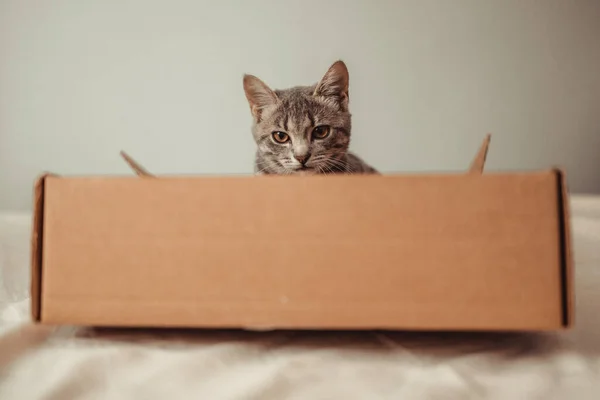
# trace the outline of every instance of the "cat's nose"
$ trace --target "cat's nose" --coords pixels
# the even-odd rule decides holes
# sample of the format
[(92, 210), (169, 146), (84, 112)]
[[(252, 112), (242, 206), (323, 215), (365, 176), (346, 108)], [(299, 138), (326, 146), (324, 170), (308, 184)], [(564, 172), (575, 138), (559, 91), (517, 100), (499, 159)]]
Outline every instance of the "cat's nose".
[(304, 154), (300, 154), (298, 155), (294, 154), (294, 158), (303, 165), (308, 161), (310, 157), (310, 153), (306, 153)]

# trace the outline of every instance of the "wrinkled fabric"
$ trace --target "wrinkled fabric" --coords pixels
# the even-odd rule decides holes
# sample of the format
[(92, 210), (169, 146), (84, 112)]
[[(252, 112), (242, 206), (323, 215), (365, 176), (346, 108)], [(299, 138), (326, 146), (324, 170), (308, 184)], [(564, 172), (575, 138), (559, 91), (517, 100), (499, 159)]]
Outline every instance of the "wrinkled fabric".
[(299, 399), (593, 399), (600, 390), (600, 197), (574, 197), (571, 202), (576, 266), (576, 324), (573, 330), (555, 334), (472, 334), (349, 332), (345, 333), (205, 331), (197, 330), (97, 330), (68, 327), (54, 328), (34, 325), (29, 322), (28, 273), (30, 215), (0, 213), (0, 399)]

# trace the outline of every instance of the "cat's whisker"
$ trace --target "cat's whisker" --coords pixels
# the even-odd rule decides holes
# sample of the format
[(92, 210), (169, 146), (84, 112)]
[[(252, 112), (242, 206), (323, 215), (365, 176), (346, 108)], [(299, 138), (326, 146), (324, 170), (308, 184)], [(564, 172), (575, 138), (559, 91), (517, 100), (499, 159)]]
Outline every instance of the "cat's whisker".
[(257, 174), (263, 173), (264, 172), (268, 170), (269, 168), (268, 166), (264, 166), (266, 167), (262, 168), (255, 172)]
[(315, 170), (316, 168), (318, 174), (323, 174), (327, 173), (326, 168), (327, 170), (327, 166), (323, 164), (318, 164), (315, 166)]
[(352, 174), (357, 172), (355, 168), (353, 168), (350, 164), (346, 162), (342, 162), (338, 160), (340, 163), (344, 171), (348, 173)]
[(326, 168), (330, 171), (331, 174), (335, 174), (339, 172), (339, 170), (340, 166), (336, 165), (335, 163), (330, 161), (329, 158), (325, 158), (324, 162), (323, 163)]
[(343, 161), (334, 157), (335, 156), (330, 156), (326, 158), (326, 161), (329, 161), (333, 163), (343, 163)]
[(336, 171), (335, 167), (333, 167), (329, 165), (324, 164), (324, 168), (326, 168), (328, 173), (331, 174), (335, 174), (340, 172), (338, 171)]
[(265, 166), (258, 171), (257, 172), (257, 173), (261, 173), (267, 171), (271, 172), (276, 171), (279, 169), (277, 163), (271, 160), (267, 159), (263, 159), (262, 162)]
[(269, 160), (263, 160), (264, 166), (264, 167), (259, 170), (259, 172), (263, 172), (272, 169), (276, 166), (275, 163)]
[(355, 172), (355, 170), (347, 163), (332, 157), (329, 157), (326, 161), (328, 164), (336, 168), (341, 169), (340, 173), (341, 172), (349, 173), (351, 174)]
[(331, 168), (326, 165), (324, 166), (330, 174), (335, 174), (335, 171)]

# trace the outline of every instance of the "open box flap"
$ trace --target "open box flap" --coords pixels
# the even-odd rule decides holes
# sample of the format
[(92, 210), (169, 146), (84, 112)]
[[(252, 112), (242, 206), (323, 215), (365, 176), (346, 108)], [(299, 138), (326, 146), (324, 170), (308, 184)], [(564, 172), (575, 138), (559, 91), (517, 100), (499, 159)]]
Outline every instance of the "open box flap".
[(125, 161), (130, 167), (138, 176), (145, 177), (154, 177), (154, 176), (132, 158), (124, 151), (121, 151), (120, 154)]
[(484, 169), (485, 164), (487, 157), (489, 146), (491, 139), (491, 134), (488, 133), (485, 138), (478, 152), (472, 162), (469, 168), (468, 173), (473, 174), (482, 174)]

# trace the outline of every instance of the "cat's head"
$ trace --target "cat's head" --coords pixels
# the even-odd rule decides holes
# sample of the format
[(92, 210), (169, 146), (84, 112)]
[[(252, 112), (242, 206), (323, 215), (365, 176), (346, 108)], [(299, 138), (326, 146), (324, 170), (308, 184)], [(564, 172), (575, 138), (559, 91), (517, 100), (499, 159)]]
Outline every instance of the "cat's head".
[(338, 172), (344, 168), (343, 158), (347, 152), (350, 140), (351, 126), (351, 116), (348, 109), (349, 74), (345, 64), (341, 61), (336, 61), (328, 70), (318, 84), (311, 86), (301, 86), (283, 90), (273, 90), (255, 76), (245, 74), (243, 82), (245, 92), (254, 120), (252, 132), (257, 146), (256, 166), (258, 171), (275, 174), (306, 173), (323, 173)]

